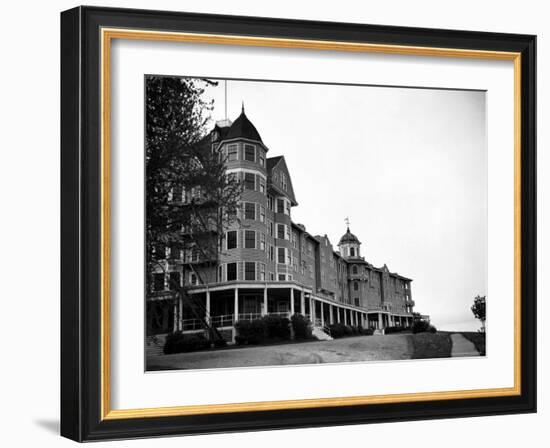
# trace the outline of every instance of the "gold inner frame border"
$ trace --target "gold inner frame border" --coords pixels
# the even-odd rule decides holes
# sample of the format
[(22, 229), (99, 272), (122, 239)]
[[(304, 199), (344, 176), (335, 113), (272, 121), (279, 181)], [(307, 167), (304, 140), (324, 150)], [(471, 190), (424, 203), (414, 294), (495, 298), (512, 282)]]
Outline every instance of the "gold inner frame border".
[[(272, 38), (246, 36), (154, 31), (134, 29), (101, 28), (101, 181), (101, 375), (101, 420), (143, 418), (279, 410), (428, 401), (513, 396), (521, 394), (521, 95), (521, 53), (463, 49), (315, 40)], [(499, 60), (513, 61), (514, 65), (514, 387), (504, 388), (414, 393), (272, 401), (125, 409), (111, 409), (110, 365), (110, 158), (110, 51), (112, 39), (121, 39), (227, 45), (351, 52)]]

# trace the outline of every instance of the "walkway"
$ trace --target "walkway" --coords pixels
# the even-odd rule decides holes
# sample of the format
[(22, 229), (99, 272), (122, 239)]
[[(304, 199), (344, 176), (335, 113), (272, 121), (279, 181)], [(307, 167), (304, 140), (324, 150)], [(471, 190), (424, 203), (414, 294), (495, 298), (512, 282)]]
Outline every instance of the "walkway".
[(451, 335), (452, 344), (451, 357), (461, 357), (480, 356), (474, 344), (467, 339), (461, 334), (455, 333)]
[(147, 370), (196, 369), (203, 369), (235, 367), (290, 365), (326, 363), (355, 362), (365, 361), (411, 359), (413, 349), (408, 335), (396, 335), (381, 336), (362, 336), (345, 338), (329, 341), (322, 341), (265, 346), (234, 348), (168, 355), (152, 356), (147, 356)]

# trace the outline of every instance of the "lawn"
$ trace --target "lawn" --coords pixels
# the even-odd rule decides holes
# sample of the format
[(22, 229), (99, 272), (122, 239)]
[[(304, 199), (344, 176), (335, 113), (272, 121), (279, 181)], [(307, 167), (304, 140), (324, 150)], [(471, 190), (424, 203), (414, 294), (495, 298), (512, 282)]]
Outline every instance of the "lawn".
[(482, 357), (486, 355), (486, 337), (485, 333), (473, 332), (460, 332), (464, 337), (474, 344), (475, 347)]
[(449, 333), (419, 333), (410, 335), (413, 346), (412, 360), (413, 359), (440, 358), (451, 357), (452, 342)]

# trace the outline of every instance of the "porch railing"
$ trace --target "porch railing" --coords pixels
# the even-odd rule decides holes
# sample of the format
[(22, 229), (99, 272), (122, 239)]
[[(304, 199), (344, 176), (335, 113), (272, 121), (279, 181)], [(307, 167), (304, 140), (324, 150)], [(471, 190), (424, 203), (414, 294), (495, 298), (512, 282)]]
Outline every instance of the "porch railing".
[(232, 314), (227, 314), (229, 315), (225, 315), (215, 316), (211, 317), (211, 325), (217, 328), (224, 327), (228, 327), (233, 325), (234, 321), (234, 315)]

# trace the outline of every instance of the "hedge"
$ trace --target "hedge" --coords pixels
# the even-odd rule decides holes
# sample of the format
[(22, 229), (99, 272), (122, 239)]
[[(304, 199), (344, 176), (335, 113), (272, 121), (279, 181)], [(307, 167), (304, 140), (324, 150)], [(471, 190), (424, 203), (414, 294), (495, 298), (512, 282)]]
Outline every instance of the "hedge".
[(207, 338), (202, 333), (192, 334), (183, 334), (180, 330), (167, 335), (163, 349), (164, 354), (169, 354), (187, 352), (208, 349), (211, 345)]

